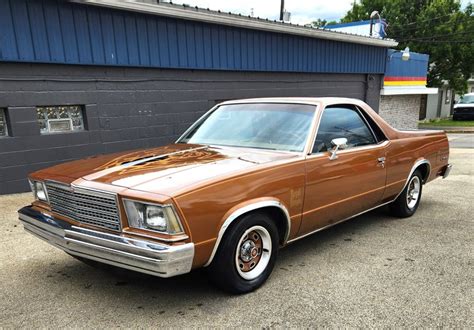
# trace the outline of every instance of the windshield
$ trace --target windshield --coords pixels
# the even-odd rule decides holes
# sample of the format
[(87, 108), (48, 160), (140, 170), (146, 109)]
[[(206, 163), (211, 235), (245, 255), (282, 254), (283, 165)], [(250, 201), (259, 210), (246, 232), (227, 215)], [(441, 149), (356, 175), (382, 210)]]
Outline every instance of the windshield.
[(471, 95), (466, 95), (462, 96), (458, 103), (459, 104), (470, 104), (474, 103), (474, 94), (469, 94)]
[(289, 151), (303, 151), (309, 132), (311, 124), (315, 111), (315, 106), (295, 104), (237, 104), (221, 106), (210, 114), (179, 141), (180, 143), (203, 144), (244, 147)]

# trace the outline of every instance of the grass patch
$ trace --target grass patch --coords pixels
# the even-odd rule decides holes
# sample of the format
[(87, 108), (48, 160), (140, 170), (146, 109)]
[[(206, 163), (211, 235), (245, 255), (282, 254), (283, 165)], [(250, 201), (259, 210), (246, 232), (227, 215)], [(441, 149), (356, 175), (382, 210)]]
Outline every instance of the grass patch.
[(419, 123), (419, 126), (431, 126), (450, 127), (448, 126), (457, 127), (474, 127), (474, 121), (463, 120), (459, 121), (454, 121), (450, 119), (438, 119), (440, 120), (436, 120), (424, 121)]

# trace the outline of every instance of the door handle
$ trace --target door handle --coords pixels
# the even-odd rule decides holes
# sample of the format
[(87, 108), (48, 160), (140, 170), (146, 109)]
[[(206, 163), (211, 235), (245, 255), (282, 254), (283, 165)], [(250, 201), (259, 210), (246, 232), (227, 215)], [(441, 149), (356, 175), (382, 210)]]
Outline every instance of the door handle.
[(378, 165), (382, 167), (386, 166), (385, 165), (386, 158), (384, 157), (380, 157), (376, 160), (378, 161)]

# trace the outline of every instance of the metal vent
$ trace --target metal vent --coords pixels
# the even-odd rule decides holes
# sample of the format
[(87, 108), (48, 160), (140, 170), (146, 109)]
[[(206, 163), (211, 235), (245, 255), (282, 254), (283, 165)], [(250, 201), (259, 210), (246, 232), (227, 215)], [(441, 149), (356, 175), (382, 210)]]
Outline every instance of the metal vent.
[(46, 187), (49, 200), (53, 212), (69, 218), (78, 222), (103, 228), (117, 231), (121, 230), (119, 212), (117, 204), (116, 195), (112, 193), (102, 192), (70, 186), (53, 182), (46, 182)]

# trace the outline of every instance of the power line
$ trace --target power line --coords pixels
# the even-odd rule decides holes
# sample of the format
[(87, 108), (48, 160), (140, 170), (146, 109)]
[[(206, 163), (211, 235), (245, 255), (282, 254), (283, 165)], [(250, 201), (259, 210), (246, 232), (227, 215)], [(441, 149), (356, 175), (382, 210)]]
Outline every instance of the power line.
[(455, 14), (451, 13), (449, 14), (443, 15), (432, 18), (421, 20), (417, 20), (419, 21), (411, 22), (403, 25), (405, 25), (405, 26), (417, 24), (421, 22), (437, 20), (441, 18), (453, 15)]
[[(406, 40), (408, 39), (413, 41), (414, 40), (423, 40), (437, 38), (449, 37), (459, 35), (474, 35), (474, 31), (467, 31), (465, 32), (456, 32), (448, 34), (422, 37), (409, 38), (409, 37), (404, 38), (400, 38), (400, 41)], [(395, 36), (393, 38), (397, 39), (399, 38)]]
[[(422, 21), (408, 23), (398, 26), (394, 26), (389, 24), (387, 28), (388, 31), (392, 31), (398, 33), (403, 33), (407, 31), (410, 31), (422, 29), (427, 29), (445, 25), (446, 24), (451, 24), (452, 22), (447, 21), (436, 24), (425, 26), (416, 26), (405, 28), (403, 27), (407, 25), (419, 24), (423, 22), (423, 20), (421, 20)], [(460, 16), (457, 21), (462, 21), (466, 19), (474, 19), (474, 17), (472, 16)]]
[(405, 42), (405, 43), (413, 41), (419, 43), (474, 43), (474, 40), (411, 40), (407, 39), (402, 41)]

